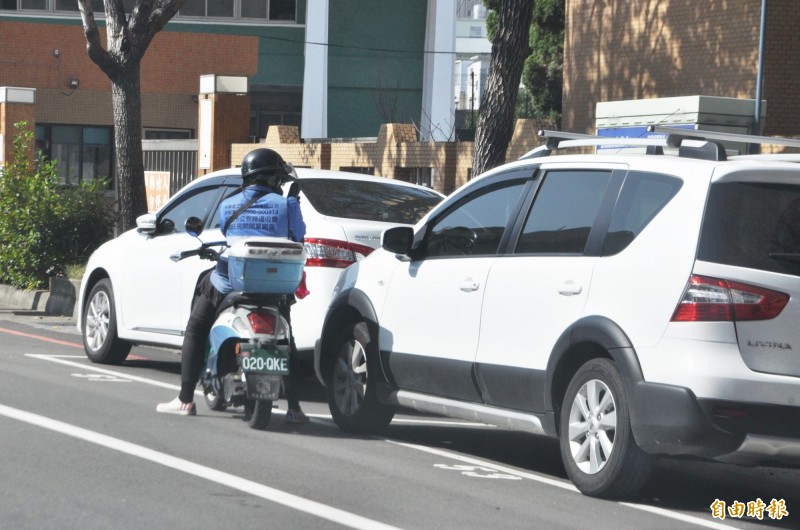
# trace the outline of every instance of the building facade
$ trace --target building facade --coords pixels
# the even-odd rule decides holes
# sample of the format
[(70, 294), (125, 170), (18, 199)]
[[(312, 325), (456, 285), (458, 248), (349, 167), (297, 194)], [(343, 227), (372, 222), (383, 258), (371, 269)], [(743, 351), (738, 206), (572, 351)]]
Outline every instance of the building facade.
[[(456, 0), (406, 0), (389, 4), (365, 0), (188, 0), (181, 11), (154, 39), (143, 58), (141, 73), (143, 139), (197, 139), (199, 78), (207, 74), (248, 77), (251, 116), (243, 134), (254, 143), (264, 138), (270, 125), (298, 126), (304, 138), (373, 136), (383, 122), (417, 123), (423, 136), (437, 129), (440, 121), (451, 120)], [(58, 162), (65, 181), (72, 183), (113, 173), (113, 127), (110, 80), (88, 57), (76, 0), (0, 0), (0, 86), (36, 88), (35, 116), (37, 148)], [(102, 31), (102, 1), (92, 2)], [(124, 0), (128, 10), (136, 1)]]
[[(589, 0), (567, 0), (564, 63), (564, 78), (562, 126), (565, 130), (594, 133), (596, 103), (601, 102), (697, 95), (749, 99), (756, 99), (762, 0), (728, 0), (724, 2), (696, 2), (681, 0), (631, 0), (608, 2)], [(800, 107), (797, 103), (796, 88), (800, 82), (800, 55), (792, 48), (800, 22), (800, 3), (795, 0), (769, 0), (764, 37), (762, 100), (766, 102), (760, 133), (765, 135), (800, 136)]]

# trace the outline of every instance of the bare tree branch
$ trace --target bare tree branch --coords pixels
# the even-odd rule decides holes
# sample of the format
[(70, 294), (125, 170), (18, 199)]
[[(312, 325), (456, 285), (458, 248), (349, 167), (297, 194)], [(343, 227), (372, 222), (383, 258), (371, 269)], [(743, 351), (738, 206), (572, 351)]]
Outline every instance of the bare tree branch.
[(81, 15), (87, 47), (87, 51), (88, 55), (103, 71), (110, 78), (116, 75), (118, 65), (114, 59), (102, 45), (90, 0), (78, 0), (78, 4)]
[(182, 7), (187, 0), (138, 0), (127, 18), (123, 0), (104, 0), (106, 23), (107, 48), (103, 49), (90, 0), (78, 0), (89, 56), (107, 75), (112, 85), (112, 103), (114, 118), (115, 167), (117, 179), (120, 210), (120, 229), (125, 230), (135, 226), (136, 216), (146, 211), (146, 204), (141, 136), (141, 100), (140, 71), (141, 61), (153, 38)]

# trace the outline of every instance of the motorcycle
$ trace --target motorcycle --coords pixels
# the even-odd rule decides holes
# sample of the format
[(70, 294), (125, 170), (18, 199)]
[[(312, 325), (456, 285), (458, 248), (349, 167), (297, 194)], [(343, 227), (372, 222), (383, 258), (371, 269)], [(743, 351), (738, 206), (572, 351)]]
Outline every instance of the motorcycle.
[[(290, 326), (280, 312), (280, 308), (300, 284), (305, 257), (303, 245), (286, 239), (269, 237), (242, 238), (229, 247), (226, 241), (202, 243), (198, 248), (174, 254), (171, 258), (175, 262), (194, 256), (218, 262), (221, 252), (214, 247), (228, 248), (229, 277), (235, 291), (226, 296), (217, 311), (217, 316), (209, 334), (205, 367), (200, 379), (206, 403), (212, 410), (223, 411), (230, 407), (243, 406), (245, 419), (252, 429), (265, 429), (270, 422), (273, 404), (279, 397), (283, 380), (289, 373)], [(195, 217), (190, 217), (185, 224), (187, 234), (197, 237), (202, 233), (203, 222)]]

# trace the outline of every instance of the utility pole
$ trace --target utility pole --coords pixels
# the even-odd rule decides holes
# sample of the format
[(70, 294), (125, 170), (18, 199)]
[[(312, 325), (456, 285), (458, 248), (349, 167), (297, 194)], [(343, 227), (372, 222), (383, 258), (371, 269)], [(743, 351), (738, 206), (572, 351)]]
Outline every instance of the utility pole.
[[(761, 135), (761, 107), (762, 95), (763, 73), (763, 54), (764, 50), (767, 10), (767, 0), (762, 0), (761, 9), (761, 15), (757, 72), (755, 104), (754, 128), (753, 135)], [(754, 154), (759, 153), (760, 149), (759, 144), (751, 144), (750, 152)]]
[(475, 88), (474, 69), (470, 68), (470, 81), (471, 85), (470, 102), (470, 124), (474, 132), (475, 125), (474, 112)]

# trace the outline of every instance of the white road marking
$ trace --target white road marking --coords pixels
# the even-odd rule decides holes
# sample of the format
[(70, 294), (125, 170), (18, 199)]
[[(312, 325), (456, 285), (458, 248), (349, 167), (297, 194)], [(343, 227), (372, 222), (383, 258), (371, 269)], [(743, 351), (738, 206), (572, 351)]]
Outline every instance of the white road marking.
[(6, 406), (0, 404), (0, 415), (63, 434), (139, 458), (243, 492), (287, 507), (302, 512), (346, 526), (359, 529), (394, 529), (395, 527), (330, 506), (298, 496), (221, 471), (163, 453), (138, 445), (46, 417)]
[[(65, 360), (59, 356), (39, 354), (25, 354), (25, 356), (55, 363), (79, 368), (84, 371), (90, 371), (125, 379), (163, 388), (180, 391), (180, 385), (171, 384), (132, 375), (81, 363)], [(196, 389), (195, 395), (203, 395), (202, 391)]]
[[(522, 471), (474, 458), (461, 455), (443, 450), (383, 438), (389, 443), (428, 453), (480, 467), (493, 469), (499, 472), (528, 479), (545, 484), (578, 493), (580, 491), (571, 483), (566, 481), (553, 479), (536, 474)], [(648, 512), (668, 518), (718, 530), (736, 530), (736, 527), (719, 523), (709, 520), (653, 506), (619, 502), (618, 504), (631, 508)]]

